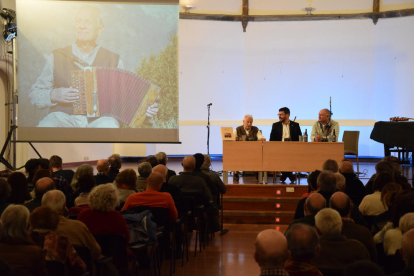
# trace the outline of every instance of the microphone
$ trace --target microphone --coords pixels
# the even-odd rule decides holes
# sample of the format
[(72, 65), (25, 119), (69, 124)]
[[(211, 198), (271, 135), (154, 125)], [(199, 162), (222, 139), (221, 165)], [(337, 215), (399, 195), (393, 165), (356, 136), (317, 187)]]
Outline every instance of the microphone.
[(16, 12), (15, 11), (11, 9), (3, 8), (0, 12), (0, 16), (8, 21), (9, 24), (16, 16)]
[(211, 106), (213, 104), (211, 103), (206, 106)]
[(296, 115), (293, 121), (295, 122), (296, 118)]

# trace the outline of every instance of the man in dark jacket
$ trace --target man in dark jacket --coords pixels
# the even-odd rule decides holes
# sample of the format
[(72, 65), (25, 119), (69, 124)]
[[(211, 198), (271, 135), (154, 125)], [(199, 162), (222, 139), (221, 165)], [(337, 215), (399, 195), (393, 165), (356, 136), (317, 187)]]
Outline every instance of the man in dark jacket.
[(346, 183), (346, 187), (344, 191), (344, 193), (348, 195), (349, 197), (353, 202), (356, 208), (358, 207), (362, 200), (366, 195), (366, 193), (365, 188), (363, 184), (358, 178), (354, 172), (353, 166), (351, 162), (347, 161), (344, 161), (341, 165), (339, 169), (339, 172), (345, 177)]

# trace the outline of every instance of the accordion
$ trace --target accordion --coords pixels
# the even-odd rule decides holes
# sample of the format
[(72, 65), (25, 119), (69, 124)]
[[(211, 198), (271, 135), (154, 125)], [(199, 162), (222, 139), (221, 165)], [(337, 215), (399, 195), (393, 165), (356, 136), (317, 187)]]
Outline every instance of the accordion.
[(79, 99), (73, 103), (73, 115), (85, 115), (91, 118), (95, 118), (103, 116), (111, 116), (124, 123), (132, 128), (137, 128), (141, 126), (147, 116), (145, 114), (148, 107), (152, 105), (156, 100), (161, 89), (138, 75), (121, 69), (115, 68), (86, 67), (82, 70), (71, 71), (71, 81), (72, 87), (79, 90)]

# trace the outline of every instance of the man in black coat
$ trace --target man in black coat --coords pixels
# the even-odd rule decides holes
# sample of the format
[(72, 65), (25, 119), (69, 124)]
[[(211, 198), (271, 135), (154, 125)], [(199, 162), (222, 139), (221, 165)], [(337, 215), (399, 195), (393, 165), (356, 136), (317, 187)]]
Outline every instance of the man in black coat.
[(108, 174), (110, 169), (108, 160), (104, 159), (100, 159), (102, 160), (98, 160), (96, 168), (98, 172), (97, 175), (93, 176), (95, 177), (96, 185), (111, 183), (113, 182), (113, 180), (109, 178)]
[[(300, 129), (299, 123), (294, 122), (289, 119), (290, 115), (290, 111), (288, 107), (284, 107), (279, 109), (279, 113), (278, 114), (279, 118), (279, 122), (273, 124), (271, 133), (269, 141), (299, 141), (299, 136), (303, 136)], [(295, 181), (295, 177), (293, 176), (292, 172), (282, 172), (280, 179), (283, 183), (288, 176), (292, 183)]]
[(49, 160), (51, 166), (53, 171), (53, 174), (58, 175), (64, 177), (69, 185), (72, 181), (72, 179), (74, 175), (74, 171), (72, 170), (63, 170), (62, 167), (63, 161), (62, 163), (62, 158), (56, 155), (53, 155)]

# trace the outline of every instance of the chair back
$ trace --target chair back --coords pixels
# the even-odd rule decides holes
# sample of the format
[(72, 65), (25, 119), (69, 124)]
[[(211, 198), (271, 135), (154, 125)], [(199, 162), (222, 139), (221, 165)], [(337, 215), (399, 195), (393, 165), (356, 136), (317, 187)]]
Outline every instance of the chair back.
[(46, 264), (49, 276), (58, 276), (65, 275), (66, 273), (65, 268), (65, 264), (62, 262), (53, 260), (49, 260), (45, 262), (47, 263)]
[(360, 131), (344, 131), (343, 137), (342, 141), (344, 142), (344, 154), (358, 155), (358, 149), (359, 137)]
[(200, 193), (183, 193), (184, 198), (185, 197), (189, 197), (193, 198), (195, 207), (196, 206), (203, 205), (205, 205), (206, 207), (211, 203), (207, 202), (207, 201), (206, 197)]
[(87, 267), (87, 271), (88, 271), (92, 274), (93, 265), (91, 264), (93, 263), (90, 249), (88, 247), (80, 245), (73, 245), (74, 248), (79, 256), (83, 261)]
[(143, 212), (147, 210), (151, 211), (152, 215), (152, 221), (156, 223), (157, 227), (157, 228), (162, 227), (166, 227), (164, 228), (168, 229), (169, 221), (168, 217), (169, 213), (169, 209), (167, 208), (160, 207), (142, 206), (137, 206), (123, 212), (128, 213), (139, 213)]
[(127, 250), (125, 236), (118, 234), (95, 234), (94, 236), (101, 248), (102, 254), (108, 257), (112, 257), (115, 265), (118, 271), (120, 276), (128, 275), (128, 265)]

